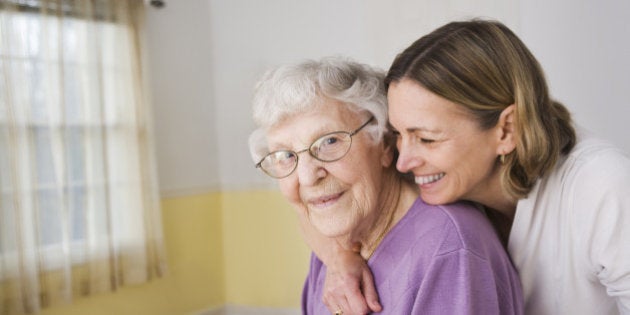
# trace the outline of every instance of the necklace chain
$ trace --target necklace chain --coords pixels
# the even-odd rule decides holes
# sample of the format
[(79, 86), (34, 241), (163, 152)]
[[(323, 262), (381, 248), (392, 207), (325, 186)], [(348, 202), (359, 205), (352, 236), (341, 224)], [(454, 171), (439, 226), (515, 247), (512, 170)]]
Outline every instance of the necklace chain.
[(400, 179), (398, 182), (398, 192), (396, 201), (392, 211), (388, 218), (384, 229), (380, 233), (373, 243), (368, 247), (367, 254), (365, 258), (366, 260), (370, 258), (382, 240), (388, 232), (394, 220), (401, 197), (402, 191), (402, 184)]

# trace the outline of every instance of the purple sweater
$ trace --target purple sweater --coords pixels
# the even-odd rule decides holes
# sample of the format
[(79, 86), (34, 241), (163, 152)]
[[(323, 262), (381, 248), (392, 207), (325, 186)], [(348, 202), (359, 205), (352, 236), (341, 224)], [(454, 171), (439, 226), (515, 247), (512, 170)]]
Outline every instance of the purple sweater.
[[(518, 275), (488, 220), (479, 210), (470, 205), (462, 203), (439, 206), (426, 205), (419, 197), (408, 212), (385, 237), (368, 262), (372, 271), (383, 310), (380, 314), (398, 314), (402, 315), (421, 314), (523, 314), (523, 305), (521, 287)], [(316, 256), (312, 254), (309, 274), (305, 283), (302, 299), (302, 314), (316, 315), (330, 314), (322, 300), (326, 268)]]

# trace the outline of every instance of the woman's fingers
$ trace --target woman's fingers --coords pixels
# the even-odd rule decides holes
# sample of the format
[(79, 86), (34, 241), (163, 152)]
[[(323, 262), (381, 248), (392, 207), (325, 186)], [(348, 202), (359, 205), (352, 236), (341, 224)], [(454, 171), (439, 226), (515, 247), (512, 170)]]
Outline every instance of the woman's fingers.
[[(357, 252), (351, 251), (346, 251), (338, 254), (331, 266), (328, 266), (324, 288), (323, 298), (325, 304), (333, 315), (340, 307), (345, 315), (356, 314), (364, 315), (372, 311), (380, 310), (380, 307), (375, 289), (371, 272), (366, 262)], [(369, 297), (372, 300), (368, 303), (365, 297)], [(367, 292), (370, 296), (363, 296)]]
[(363, 272), (362, 283), (362, 291), (364, 295), (368, 305), (369, 309), (373, 312), (379, 312), (382, 310), (382, 306), (380, 305), (372, 274), (370, 269), (366, 268)]

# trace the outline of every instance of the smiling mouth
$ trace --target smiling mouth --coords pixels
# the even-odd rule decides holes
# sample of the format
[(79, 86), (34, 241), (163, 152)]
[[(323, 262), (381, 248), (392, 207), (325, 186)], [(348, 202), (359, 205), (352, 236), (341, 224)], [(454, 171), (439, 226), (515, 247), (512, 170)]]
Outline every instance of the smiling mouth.
[(429, 184), (435, 182), (439, 180), (445, 176), (444, 172), (441, 173), (424, 176), (416, 176), (415, 179), (415, 183), (419, 185), (424, 185)]
[(330, 205), (334, 203), (341, 197), (343, 193), (336, 193), (338, 194), (334, 194), (312, 199), (308, 202), (312, 205), (316, 207), (325, 207)]

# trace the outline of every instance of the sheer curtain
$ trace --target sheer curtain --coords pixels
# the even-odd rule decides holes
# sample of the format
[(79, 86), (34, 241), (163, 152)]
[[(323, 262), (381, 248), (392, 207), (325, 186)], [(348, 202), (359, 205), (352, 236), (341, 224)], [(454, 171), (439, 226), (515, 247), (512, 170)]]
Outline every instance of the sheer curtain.
[(150, 131), (150, 114), (141, 71), (141, 32), (143, 5), (142, 0), (0, 0), (0, 314), (33, 313), (44, 307), (82, 295), (114, 290), (122, 285), (141, 283), (161, 275), (165, 267), (160, 213)]

